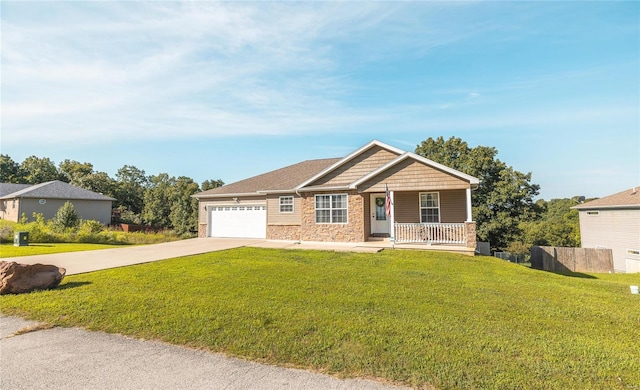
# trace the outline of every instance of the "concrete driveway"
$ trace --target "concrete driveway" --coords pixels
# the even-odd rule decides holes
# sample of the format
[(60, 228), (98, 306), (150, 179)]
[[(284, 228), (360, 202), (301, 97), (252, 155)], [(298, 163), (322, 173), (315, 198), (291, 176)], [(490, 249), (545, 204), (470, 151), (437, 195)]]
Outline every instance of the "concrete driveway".
[(217, 239), (198, 238), (151, 245), (125, 246), (109, 249), (30, 256), (10, 258), (2, 258), (3, 261), (13, 261), (24, 264), (51, 264), (67, 269), (66, 275), (70, 275), (155, 261), (177, 257), (192, 255), (259, 244), (266, 240), (256, 239)]
[(263, 239), (213, 238), (196, 238), (159, 244), (132, 246), (123, 246), (111, 249), (75, 252), (71, 252), (0, 259), (4, 261), (13, 261), (24, 264), (52, 264), (66, 269), (66, 275), (70, 275), (155, 261), (172, 258), (199, 254), (248, 246), (253, 247), (288, 249), (304, 249), (368, 252), (378, 252), (383, 248), (375, 246), (363, 246), (359, 244), (339, 243), (299, 243), (291, 241), (267, 241)]

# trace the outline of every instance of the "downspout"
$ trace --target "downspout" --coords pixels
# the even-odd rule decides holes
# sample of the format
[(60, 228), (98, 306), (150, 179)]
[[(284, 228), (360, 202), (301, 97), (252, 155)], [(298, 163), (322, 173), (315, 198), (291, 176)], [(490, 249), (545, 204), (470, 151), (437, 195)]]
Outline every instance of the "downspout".
[(21, 219), (22, 211), (21, 213), (22, 201), (24, 198), (22, 195), (18, 200), (18, 206), (17, 221), (15, 222), (19, 222)]
[[(300, 244), (301, 244), (302, 238), (302, 219), (303, 221), (302, 214), (302, 209), (301, 211), (301, 222), (299, 234), (299, 238), (297, 243)], [(299, 192), (298, 188), (295, 189), (295, 193), (300, 199), (301, 197), (301, 196)], [(301, 203), (302, 205), (302, 201), (301, 199)]]

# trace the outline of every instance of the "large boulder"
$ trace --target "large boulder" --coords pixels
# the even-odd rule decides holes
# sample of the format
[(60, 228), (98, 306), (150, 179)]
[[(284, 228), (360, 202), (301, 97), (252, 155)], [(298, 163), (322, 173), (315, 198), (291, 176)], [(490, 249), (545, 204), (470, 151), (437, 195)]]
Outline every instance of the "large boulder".
[(66, 273), (66, 269), (51, 265), (36, 264), (30, 265), (13, 262), (0, 261), (0, 295), (7, 294), (15, 294), (24, 293), (36, 290), (41, 290), (53, 288), (59, 285)]

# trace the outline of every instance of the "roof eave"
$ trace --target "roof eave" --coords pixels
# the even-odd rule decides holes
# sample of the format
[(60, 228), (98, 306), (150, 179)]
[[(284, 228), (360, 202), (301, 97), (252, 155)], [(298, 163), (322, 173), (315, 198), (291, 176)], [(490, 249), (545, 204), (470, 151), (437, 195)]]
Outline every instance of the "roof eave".
[(58, 199), (75, 200), (98, 201), (116, 201), (115, 198), (108, 197), (101, 199), (92, 198), (70, 197), (65, 197), (43, 196), (36, 196), (18, 195), (11, 194), (0, 197), (0, 200), (23, 199)]
[(265, 195), (259, 192), (253, 192), (249, 193), (231, 193), (211, 194), (207, 194), (203, 195), (199, 194), (190, 195), (193, 197), (197, 199), (205, 199), (220, 198), (235, 197), (239, 197), (244, 196), (242, 197), (251, 196), (260, 196)]
[(580, 211), (583, 210), (592, 210), (613, 209), (640, 209), (640, 205), (636, 205), (630, 204), (632, 205), (606, 205), (596, 206), (598, 205), (590, 206), (585, 206), (579, 205), (571, 207), (571, 209), (575, 209)]
[(257, 191), (258, 194), (263, 195), (286, 193), (287, 194), (291, 193), (295, 193), (299, 190), (293, 189), (287, 189), (285, 190), (261, 190)]
[(307, 192), (328, 191), (343, 191), (353, 189), (348, 185), (344, 185), (340, 186), (318, 186), (308, 187), (297, 189), (296, 190), (296, 191), (301, 192)]

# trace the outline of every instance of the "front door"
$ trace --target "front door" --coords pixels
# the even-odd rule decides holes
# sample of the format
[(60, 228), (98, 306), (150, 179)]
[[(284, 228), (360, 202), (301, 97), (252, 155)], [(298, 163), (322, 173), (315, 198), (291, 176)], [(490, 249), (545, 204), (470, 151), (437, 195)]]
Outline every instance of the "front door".
[(371, 224), (371, 235), (390, 234), (390, 226), (389, 221), (387, 217), (385, 205), (386, 197), (384, 193), (380, 194), (371, 194), (370, 212)]

